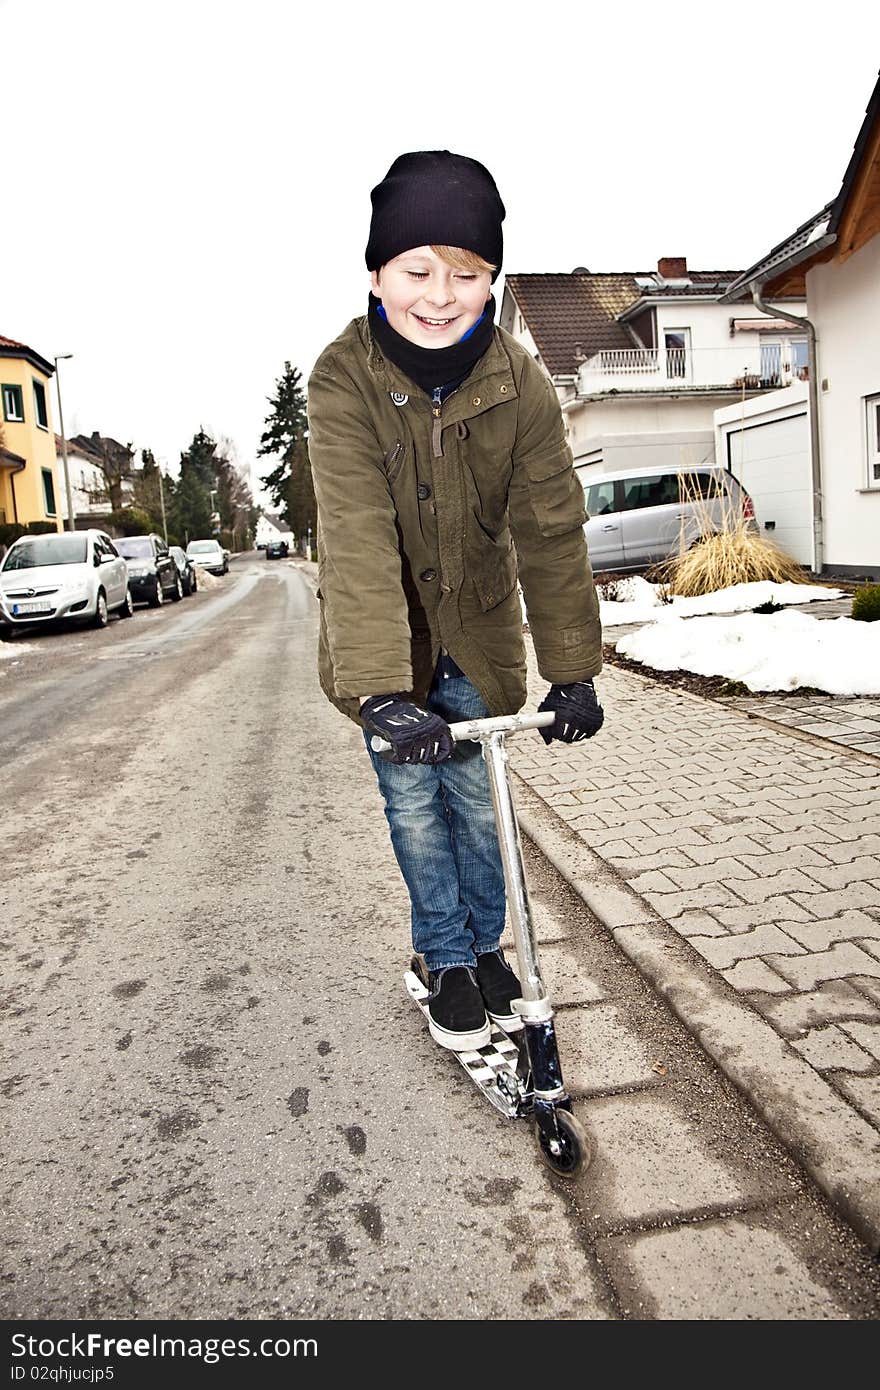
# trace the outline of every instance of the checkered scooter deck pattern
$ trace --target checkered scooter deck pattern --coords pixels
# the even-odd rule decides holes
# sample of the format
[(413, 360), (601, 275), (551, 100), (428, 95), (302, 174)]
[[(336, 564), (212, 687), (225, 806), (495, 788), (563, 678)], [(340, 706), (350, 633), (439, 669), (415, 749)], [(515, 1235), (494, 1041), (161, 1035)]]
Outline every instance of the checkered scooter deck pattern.
[[(521, 1089), (517, 1069), (519, 1050), (517, 1045), (495, 1021), (490, 1019), (491, 1033), (489, 1044), (477, 1050), (452, 1053), (459, 1061), (474, 1082), (496, 1108), (510, 1118), (516, 1118), (521, 1112), (516, 1098)], [(405, 971), (404, 982), (409, 994), (427, 1020), (429, 991), (413, 971)], [(506, 1084), (509, 1088), (509, 1094), (502, 1087)], [(499, 1076), (504, 1078), (500, 1088)]]

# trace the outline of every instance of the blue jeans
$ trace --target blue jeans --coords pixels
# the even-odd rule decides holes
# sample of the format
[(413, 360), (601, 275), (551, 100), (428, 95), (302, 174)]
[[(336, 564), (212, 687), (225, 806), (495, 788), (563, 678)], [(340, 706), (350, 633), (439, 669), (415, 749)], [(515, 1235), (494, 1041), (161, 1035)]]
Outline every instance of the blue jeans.
[[(384, 800), (395, 855), (410, 895), (413, 948), (424, 956), (429, 971), (459, 965), (474, 966), (479, 955), (497, 948), (504, 925), (506, 904), (503, 873), (489, 783), (479, 743), (457, 743), (451, 759), (434, 765), (388, 763), (372, 750), (365, 731), (366, 742)], [(426, 705), (449, 722), (485, 716), (489, 713), (477, 690), (449, 658), (441, 655)]]

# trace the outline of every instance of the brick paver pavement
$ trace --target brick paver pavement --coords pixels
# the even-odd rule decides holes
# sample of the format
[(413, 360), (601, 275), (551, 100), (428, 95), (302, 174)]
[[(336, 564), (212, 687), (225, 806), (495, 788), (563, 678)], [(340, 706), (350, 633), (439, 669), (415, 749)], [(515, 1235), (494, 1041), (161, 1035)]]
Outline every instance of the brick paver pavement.
[[(880, 761), (768, 726), (730, 708), (607, 665), (598, 684), (607, 722), (598, 739), (569, 747), (544, 745), (537, 735), (520, 739), (510, 750), (514, 771), (738, 992), (864, 1118), (880, 1130)], [(530, 686), (535, 693), (545, 690), (531, 654)]]

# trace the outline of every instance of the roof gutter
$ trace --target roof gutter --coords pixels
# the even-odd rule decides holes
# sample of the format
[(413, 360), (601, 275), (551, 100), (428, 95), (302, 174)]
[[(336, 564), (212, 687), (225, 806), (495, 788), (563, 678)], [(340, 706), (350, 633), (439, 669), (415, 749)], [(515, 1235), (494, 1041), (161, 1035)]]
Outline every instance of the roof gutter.
[(808, 336), (808, 360), (810, 416), (813, 541), (813, 570), (820, 575), (824, 566), (824, 545), (823, 500), (819, 419), (817, 354), (817, 341), (815, 327), (809, 319), (793, 315), (785, 311), (767, 304), (762, 297), (762, 281), (755, 281), (751, 288), (753, 302), (760, 311), (770, 317), (781, 318), (806, 331)]

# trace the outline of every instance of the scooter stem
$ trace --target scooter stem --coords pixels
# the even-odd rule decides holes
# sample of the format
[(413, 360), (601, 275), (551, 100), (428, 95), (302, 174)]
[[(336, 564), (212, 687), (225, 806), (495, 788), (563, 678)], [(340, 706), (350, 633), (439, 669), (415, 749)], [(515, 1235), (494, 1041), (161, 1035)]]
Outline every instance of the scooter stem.
[(539, 966), (530, 906), (523, 873), (520, 835), (507, 773), (508, 754), (504, 746), (504, 731), (498, 729), (481, 738), (483, 757), (487, 767), (494, 808), (507, 897), (520, 974), (523, 1001), (544, 1007), (523, 1009), (524, 1017), (542, 1021), (551, 1018), (552, 1014)]

